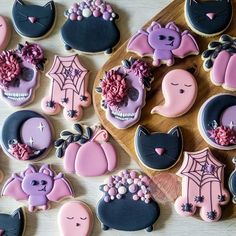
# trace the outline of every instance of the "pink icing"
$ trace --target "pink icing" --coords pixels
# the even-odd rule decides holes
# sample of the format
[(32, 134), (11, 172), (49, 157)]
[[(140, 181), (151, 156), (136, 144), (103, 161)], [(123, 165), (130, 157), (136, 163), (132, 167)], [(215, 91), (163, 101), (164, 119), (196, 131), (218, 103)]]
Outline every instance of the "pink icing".
[(195, 79), (192, 74), (184, 70), (180, 69), (176, 69), (169, 72), (164, 78), (162, 84), (162, 89), (163, 95), (165, 99), (165, 104), (154, 107), (151, 112), (153, 114), (159, 114), (166, 117), (178, 117), (188, 112), (191, 108), (196, 100), (198, 87)]
[(130, 70), (137, 76), (140, 78), (152, 78), (153, 76), (153, 74), (152, 74), (150, 65), (146, 62), (141, 60), (136, 60), (131, 66)]
[(0, 16), (0, 51), (5, 50), (9, 42), (11, 33), (10, 27), (8, 23), (4, 17)]
[(33, 154), (33, 149), (32, 151), (31, 147), (26, 144), (22, 144), (18, 143), (16, 144), (14, 144), (10, 146), (10, 151), (9, 149), (10, 154), (14, 156), (16, 159), (21, 160), (29, 160), (32, 154)]

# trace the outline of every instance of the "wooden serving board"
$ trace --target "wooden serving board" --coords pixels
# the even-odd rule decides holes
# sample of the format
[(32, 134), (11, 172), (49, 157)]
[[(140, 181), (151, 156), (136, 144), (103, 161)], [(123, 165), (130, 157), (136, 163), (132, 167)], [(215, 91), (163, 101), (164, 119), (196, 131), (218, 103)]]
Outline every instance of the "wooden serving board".
[[(175, 65), (171, 67), (164, 65), (155, 69), (155, 79), (152, 85), (151, 91), (147, 92), (146, 106), (142, 109), (142, 115), (140, 121), (135, 125), (128, 129), (122, 130), (117, 129), (110, 123), (106, 119), (104, 110), (100, 107), (101, 95), (96, 93), (95, 89), (99, 84), (99, 80), (103, 78), (104, 72), (109, 70), (114, 67), (120, 65), (122, 60), (132, 56), (137, 58), (138, 56), (133, 53), (128, 53), (126, 49), (129, 40), (115, 52), (98, 73), (94, 84), (93, 95), (94, 106), (103, 126), (107, 129), (113, 137), (132, 158), (138, 163), (145, 173), (152, 177), (156, 172), (145, 168), (139, 161), (136, 155), (134, 145), (134, 135), (137, 127), (140, 123), (145, 126), (152, 132), (166, 132), (172, 127), (177, 125), (181, 127), (183, 133), (184, 143), (184, 151), (198, 151), (208, 146), (207, 144), (200, 135), (197, 125), (197, 116), (200, 108), (204, 101), (213, 95), (227, 91), (221, 87), (217, 87), (210, 82), (209, 73), (204, 71), (202, 66), (203, 62), (200, 55), (198, 56), (190, 56), (183, 59), (176, 59)], [(199, 88), (197, 99), (192, 109), (185, 115), (181, 117), (172, 119), (163, 117), (159, 115), (151, 115), (150, 112), (153, 107), (163, 102), (163, 97), (161, 89), (161, 83), (164, 76), (167, 73), (171, 70), (179, 68), (186, 69), (193, 68), (191, 67), (196, 67), (195, 79), (196, 77)], [(143, 28), (147, 28), (151, 23), (153, 21), (157, 21), (163, 25), (173, 20), (180, 28), (183, 31), (189, 29), (184, 17), (184, 0), (175, 0), (162, 11), (152, 18)], [(228, 181), (229, 174), (235, 169), (231, 159), (236, 156), (236, 151), (222, 151), (211, 148), (213, 153), (221, 162), (226, 164), (225, 175), (225, 185), (228, 186), (227, 180)], [(206, 38), (198, 36), (193, 33), (199, 45), (201, 53), (202, 52), (207, 49), (208, 43), (213, 40), (218, 40), (220, 36), (213, 38)], [(236, 216), (236, 206), (231, 203), (224, 207), (223, 208), (223, 219), (231, 218)], [(231, 25), (225, 33), (236, 37), (236, 21), (232, 21)], [(169, 170), (169, 172), (176, 173), (182, 164), (183, 156), (175, 167)], [(236, 10), (236, 0), (232, 1)]]

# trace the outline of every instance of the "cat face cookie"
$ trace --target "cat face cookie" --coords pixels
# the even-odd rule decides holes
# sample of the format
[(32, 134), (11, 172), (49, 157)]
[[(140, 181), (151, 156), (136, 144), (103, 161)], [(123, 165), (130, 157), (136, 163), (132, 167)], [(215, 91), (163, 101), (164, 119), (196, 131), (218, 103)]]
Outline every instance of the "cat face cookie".
[(32, 39), (39, 39), (45, 37), (52, 29), (54, 25), (56, 17), (56, 10), (55, 6), (54, 1), (49, 1), (46, 5), (42, 6), (36, 5), (31, 5), (26, 3), (22, 0), (15, 0), (12, 11), (12, 15), (14, 26), (17, 32), (23, 37), (29, 38)]
[(90, 236), (93, 227), (94, 221), (93, 214), (90, 208), (85, 203), (78, 201), (72, 201), (74, 202), (69, 202), (63, 205), (60, 210), (58, 216), (58, 223), (60, 230), (60, 235), (63, 236), (79, 236), (77, 235), (84, 236)]
[(1, 16), (0, 17), (0, 52), (4, 50), (7, 46), (10, 40), (11, 32), (10, 26), (8, 22), (5, 17)]
[(107, 3), (103, 0), (93, 0), (89, 1), (83, 0), (79, 3), (74, 3), (69, 10), (65, 11), (65, 15), (67, 19), (61, 30), (61, 34), (67, 50), (74, 49), (81, 52), (86, 53), (92, 54), (97, 53), (104, 52), (108, 54), (112, 53), (112, 49), (117, 45), (120, 39), (120, 34), (119, 30), (116, 25), (116, 21), (119, 17), (114, 11), (111, 5)]
[(212, 37), (220, 34), (227, 29), (231, 22), (233, 13), (232, 4), (231, 0), (218, 0), (220, 1), (214, 0), (210, 1), (210, 0), (205, 1), (197, 0), (185, 0), (185, 17), (188, 24), (191, 29), (198, 34), (209, 37), (210, 36)]
[(183, 142), (182, 133), (179, 127), (175, 127), (171, 129), (168, 133), (160, 133), (156, 132), (151, 134), (146, 128), (142, 126), (138, 126), (135, 136), (135, 147), (136, 153), (139, 159), (143, 165), (150, 169), (154, 170), (158, 170), (160, 171), (168, 169), (174, 166), (178, 161), (182, 153), (183, 146)]

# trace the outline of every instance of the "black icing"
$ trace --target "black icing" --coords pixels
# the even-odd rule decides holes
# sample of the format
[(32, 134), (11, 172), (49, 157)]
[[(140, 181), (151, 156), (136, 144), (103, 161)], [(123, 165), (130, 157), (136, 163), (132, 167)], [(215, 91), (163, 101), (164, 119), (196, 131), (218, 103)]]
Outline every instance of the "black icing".
[(160, 213), (160, 209), (157, 203), (153, 200), (147, 204), (141, 200), (135, 201), (132, 198), (132, 194), (130, 193), (125, 194), (120, 200), (116, 199), (107, 203), (102, 198), (99, 202), (97, 206), (97, 215), (100, 221), (102, 222), (104, 231), (110, 228), (123, 231), (136, 231), (140, 230), (145, 229), (149, 232), (153, 230), (153, 225), (159, 217)]
[(120, 33), (116, 25), (115, 20), (111, 21), (107, 21), (100, 17), (95, 17), (91, 16), (80, 21), (73, 21), (69, 19), (66, 21), (61, 30), (61, 34), (67, 49), (74, 49), (82, 52), (91, 53), (105, 52), (109, 54), (115, 46), (119, 42), (120, 38)]
[[(179, 158), (182, 152), (183, 146), (182, 134), (180, 128), (176, 127), (171, 130), (167, 133), (150, 133), (147, 129), (142, 126), (139, 126), (136, 131), (135, 140), (135, 146), (136, 152), (141, 162), (148, 167), (152, 169), (161, 170), (167, 169), (175, 165)], [(156, 153), (155, 148), (165, 148), (164, 154), (160, 156)]]
[(25, 220), (23, 210), (20, 208), (18, 209), (10, 215), (6, 214), (1, 214), (0, 212), (0, 230), (4, 231), (3, 232), (3, 236), (22, 236), (24, 231), (25, 224)]
[[(227, 28), (231, 21), (233, 12), (231, 0), (221, 0), (217, 1), (217, 0), (208, 1), (190, 0), (186, 0), (186, 13), (187, 19), (190, 24), (195, 30), (199, 32), (207, 35), (211, 35), (219, 33), (223, 31)], [(214, 13), (216, 14), (214, 18), (211, 20), (206, 14), (208, 13)]]
[[(54, 24), (56, 16), (56, 12), (55, 5), (53, 1), (48, 2), (45, 6), (31, 5), (29, 5), (23, 2), (23, 0), (15, 0), (12, 11), (12, 15), (14, 24), (14, 26), (17, 32), (22, 35), (29, 38), (39, 38), (45, 36), (52, 28)], [(30, 17), (35, 17), (36, 21), (33, 23), (27, 18)]]

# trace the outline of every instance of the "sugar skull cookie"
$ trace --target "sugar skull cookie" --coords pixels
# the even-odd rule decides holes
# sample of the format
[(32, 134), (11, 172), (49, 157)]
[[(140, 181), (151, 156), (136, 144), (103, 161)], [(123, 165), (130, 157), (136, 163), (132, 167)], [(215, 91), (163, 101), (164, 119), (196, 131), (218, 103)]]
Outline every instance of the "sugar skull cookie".
[(10, 40), (11, 32), (10, 26), (8, 22), (5, 18), (6, 17), (0, 16), (0, 52), (6, 49), (7, 46)]

